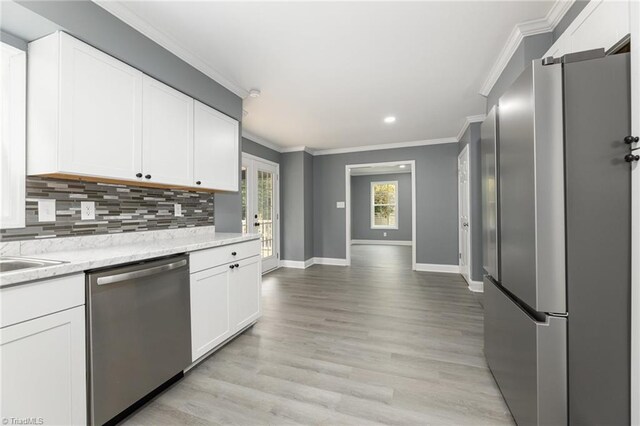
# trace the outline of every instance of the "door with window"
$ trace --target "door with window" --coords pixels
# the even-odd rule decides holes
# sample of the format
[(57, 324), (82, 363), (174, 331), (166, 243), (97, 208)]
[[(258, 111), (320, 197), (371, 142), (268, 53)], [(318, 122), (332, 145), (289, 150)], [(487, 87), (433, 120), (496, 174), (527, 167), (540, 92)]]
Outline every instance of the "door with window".
[(470, 210), (469, 201), (470, 197), (469, 178), (469, 150), (467, 145), (459, 155), (458, 160), (458, 176), (459, 216), (459, 260), (460, 272), (468, 283), (470, 281)]
[(279, 263), (279, 165), (247, 154), (243, 154), (241, 187), (242, 201), (242, 231), (250, 233), (259, 233), (261, 237), (261, 247), (262, 271), (265, 272), (277, 268)]

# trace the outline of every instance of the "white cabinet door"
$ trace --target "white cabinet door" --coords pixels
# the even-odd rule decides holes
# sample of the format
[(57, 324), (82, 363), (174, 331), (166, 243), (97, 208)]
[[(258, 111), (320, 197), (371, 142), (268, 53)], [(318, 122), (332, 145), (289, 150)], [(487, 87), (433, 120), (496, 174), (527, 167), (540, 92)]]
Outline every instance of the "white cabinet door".
[(0, 416), (4, 419), (25, 419), (32, 418), (41, 419), (46, 424), (85, 425), (86, 421), (87, 404), (86, 395), (85, 326), (84, 305), (0, 329), (1, 391)]
[(143, 84), (143, 166), (144, 180), (148, 182), (193, 186), (193, 99), (160, 82), (144, 75)]
[(191, 274), (190, 281), (191, 315), (192, 360), (195, 361), (221, 343), (231, 335), (229, 311), (229, 287), (230, 269), (228, 265), (224, 265)]
[(204, 188), (228, 191), (238, 191), (239, 173), (239, 122), (195, 100), (194, 154), (194, 183)]
[(7, 44), (1, 43), (0, 65), (0, 150), (2, 154), (0, 158), (0, 228), (19, 228), (25, 226), (25, 174), (26, 130), (26, 53)]
[[(60, 94), (58, 167), (60, 172), (132, 180), (136, 180), (136, 174), (141, 172), (141, 153), (142, 73), (106, 54), (64, 33), (60, 33), (60, 49), (59, 88)], [(38, 122), (29, 130), (38, 132)], [(50, 91), (56, 92), (57, 88), (51, 86)], [(48, 113), (55, 114), (55, 110)]]
[(231, 323), (232, 332), (235, 332), (257, 320), (261, 314), (261, 265), (260, 256), (256, 256), (251, 258), (240, 261), (233, 265), (239, 265), (230, 271), (230, 289)]

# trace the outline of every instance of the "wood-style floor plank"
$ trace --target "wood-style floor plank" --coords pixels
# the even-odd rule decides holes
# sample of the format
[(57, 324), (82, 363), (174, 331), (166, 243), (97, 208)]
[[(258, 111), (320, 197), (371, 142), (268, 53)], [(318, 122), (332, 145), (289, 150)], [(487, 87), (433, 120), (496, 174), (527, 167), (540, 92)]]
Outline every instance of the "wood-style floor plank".
[(259, 322), (188, 373), (184, 378), (126, 420), (130, 425), (219, 424), (248, 425), (339, 425), (391, 424), (398, 425), (513, 425), (513, 420), (486, 364), (483, 353), (483, 309), (460, 275), (411, 271), (411, 247), (402, 246), (357, 245), (352, 247), (352, 267), (317, 266), (304, 270), (280, 269), (263, 277), (263, 316)]

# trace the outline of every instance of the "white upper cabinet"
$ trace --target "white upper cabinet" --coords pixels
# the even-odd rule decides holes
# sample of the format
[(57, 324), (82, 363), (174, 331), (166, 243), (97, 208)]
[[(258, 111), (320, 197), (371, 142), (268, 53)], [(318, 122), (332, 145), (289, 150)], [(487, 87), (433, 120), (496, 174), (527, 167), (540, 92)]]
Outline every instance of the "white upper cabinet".
[(194, 184), (203, 188), (230, 191), (238, 191), (239, 177), (238, 173), (239, 155), (239, 122), (195, 100), (194, 175)]
[(180, 92), (148, 76), (143, 77), (143, 161), (144, 179), (148, 182), (180, 185), (185, 186), (193, 186), (193, 148), (194, 100)]
[(29, 44), (28, 78), (27, 157), (27, 175), (85, 176), (97, 181), (106, 180), (137, 182), (143, 185), (159, 185), (163, 187), (193, 187), (205, 190), (238, 191), (239, 177), (239, 122), (148, 76), (116, 59), (62, 32), (57, 32)]
[(0, 92), (0, 197), (0, 228), (16, 228), (25, 226), (25, 166), (26, 130), (26, 53), (4, 43), (0, 43), (1, 47)]
[(623, 39), (630, 31), (630, 1), (608, 0), (591, 0), (558, 39), (544, 55), (558, 57), (570, 53), (599, 48), (609, 49)]
[(27, 153), (28, 174), (47, 174), (56, 173), (95, 176), (117, 179), (136, 180), (136, 175), (142, 171), (142, 73), (106, 54), (62, 32), (58, 32), (29, 44), (28, 136)]

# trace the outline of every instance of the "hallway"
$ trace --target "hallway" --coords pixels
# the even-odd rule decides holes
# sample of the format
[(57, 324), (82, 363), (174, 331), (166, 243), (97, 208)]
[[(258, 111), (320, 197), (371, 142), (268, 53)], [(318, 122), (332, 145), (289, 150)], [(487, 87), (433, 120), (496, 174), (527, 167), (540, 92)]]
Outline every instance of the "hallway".
[[(374, 246), (354, 246), (353, 267), (313, 266), (305, 270), (282, 268), (263, 277), (263, 317), (257, 324), (187, 374), (185, 378), (128, 419), (129, 425), (156, 424), (328, 424), (456, 424), (479, 425), (514, 424), (511, 416), (486, 365), (483, 354), (482, 308), (459, 275), (416, 272), (410, 271), (410, 247)], [(375, 267), (366, 264), (365, 258), (377, 252)], [(409, 267), (401, 262), (408, 257)]]

